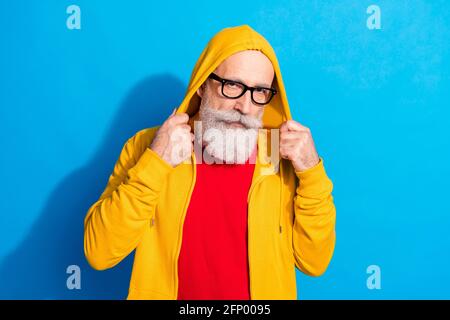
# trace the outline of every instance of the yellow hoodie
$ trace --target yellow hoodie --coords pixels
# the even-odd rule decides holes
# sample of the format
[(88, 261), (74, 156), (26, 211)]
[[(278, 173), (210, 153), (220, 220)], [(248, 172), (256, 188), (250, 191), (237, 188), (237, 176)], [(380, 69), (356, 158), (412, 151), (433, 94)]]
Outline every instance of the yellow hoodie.
[[(196, 161), (194, 152), (189, 160), (173, 168), (149, 148), (158, 126), (140, 131), (126, 142), (103, 193), (88, 211), (85, 219), (84, 250), (88, 261), (93, 268), (101, 270), (113, 267), (136, 249), (129, 290), (128, 299), (177, 299), (178, 285), (178, 257), (180, 252), (184, 219), (196, 179)], [(266, 160), (271, 151), (265, 148), (266, 135), (260, 135), (258, 141), (258, 154), (251, 186), (248, 195), (248, 248), (250, 291), (251, 299), (297, 299), (295, 266), (308, 275), (319, 276), (326, 270), (333, 254), (335, 242), (335, 208), (331, 193), (333, 186), (325, 172), (322, 158), (318, 165), (303, 172), (296, 172), (289, 161), (281, 160), (278, 165)], [(185, 97), (178, 109), (178, 113), (186, 112), (193, 118), (197, 116), (199, 101), (196, 91), (224, 59), (237, 52), (244, 50), (259, 50), (271, 60), (275, 71), (275, 86), (278, 93), (265, 108), (263, 119), (264, 128), (277, 128), (291, 116), (278, 62), (271, 46), (263, 37), (247, 25), (224, 29), (212, 38), (196, 63)]]

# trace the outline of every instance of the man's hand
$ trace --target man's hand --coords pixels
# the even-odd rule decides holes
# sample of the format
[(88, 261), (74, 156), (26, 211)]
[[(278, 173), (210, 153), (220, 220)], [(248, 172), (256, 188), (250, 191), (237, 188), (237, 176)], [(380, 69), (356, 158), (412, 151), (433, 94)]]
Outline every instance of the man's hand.
[(191, 127), (188, 123), (190, 117), (185, 113), (175, 114), (176, 108), (169, 117), (158, 130), (155, 137), (150, 145), (150, 149), (157, 153), (161, 158), (174, 167), (190, 157), (193, 150), (193, 145), (194, 135), (191, 131)]
[(288, 120), (281, 125), (280, 130), (280, 154), (282, 158), (291, 160), (293, 166), (296, 171), (304, 171), (318, 164), (320, 159), (315, 148), (310, 129), (293, 120)]

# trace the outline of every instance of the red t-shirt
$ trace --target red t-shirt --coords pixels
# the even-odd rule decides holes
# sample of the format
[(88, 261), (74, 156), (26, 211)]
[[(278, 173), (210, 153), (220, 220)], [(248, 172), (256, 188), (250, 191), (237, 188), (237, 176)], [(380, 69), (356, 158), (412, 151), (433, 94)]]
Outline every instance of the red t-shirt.
[(247, 198), (254, 170), (254, 161), (255, 151), (252, 156), (253, 161), (248, 161), (244, 164), (196, 164), (197, 174), (196, 181), (184, 222), (182, 244), (178, 262), (178, 277), (179, 281), (178, 294), (178, 300), (216, 299), (244, 300), (250, 300), (247, 244)]

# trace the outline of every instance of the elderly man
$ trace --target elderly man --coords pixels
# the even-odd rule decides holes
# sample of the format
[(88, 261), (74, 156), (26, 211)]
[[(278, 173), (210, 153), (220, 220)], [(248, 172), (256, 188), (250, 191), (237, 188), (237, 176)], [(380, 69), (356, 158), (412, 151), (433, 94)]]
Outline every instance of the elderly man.
[(142, 130), (127, 141), (105, 189), (99, 200), (90, 208), (85, 219), (84, 250), (90, 265), (99, 270), (113, 267), (135, 249), (135, 255), (129, 290), (128, 299), (297, 299), (295, 267), (310, 276), (319, 276), (326, 270), (334, 251), (336, 214), (332, 196), (332, 183), (326, 175), (322, 158), (317, 155), (310, 130), (292, 119), (277, 59), (271, 45), (248, 25), (223, 29), (211, 39), (194, 68), (186, 95), (181, 104), (161, 126)]

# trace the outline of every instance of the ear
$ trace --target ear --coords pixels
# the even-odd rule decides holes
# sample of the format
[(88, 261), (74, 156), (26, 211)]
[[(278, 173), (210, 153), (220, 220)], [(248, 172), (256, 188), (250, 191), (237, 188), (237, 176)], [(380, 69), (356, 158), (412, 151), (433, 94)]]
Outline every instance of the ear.
[(200, 98), (202, 98), (205, 88), (206, 84), (204, 83), (198, 88), (197, 93)]
[(277, 84), (277, 80), (275, 74), (273, 78), (272, 85), (271, 85), (273, 89), (274, 86), (275, 88)]

